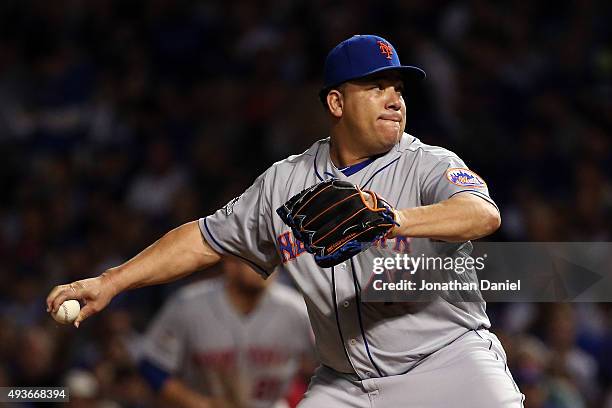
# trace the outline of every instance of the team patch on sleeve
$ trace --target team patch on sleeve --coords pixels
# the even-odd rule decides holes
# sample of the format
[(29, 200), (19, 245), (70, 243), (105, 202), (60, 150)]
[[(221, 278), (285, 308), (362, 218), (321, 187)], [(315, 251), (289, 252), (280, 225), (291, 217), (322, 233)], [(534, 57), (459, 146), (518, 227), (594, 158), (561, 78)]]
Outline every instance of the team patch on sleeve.
[(462, 168), (449, 168), (446, 172), (446, 176), (449, 181), (454, 184), (463, 187), (469, 187), (482, 188), (486, 187), (486, 184), (482, 178), (474, 172), (468, 169)]
[(230, 216), (233, 212), (233, 209), (235, 205), (241, 197), (242, 196), (238, 196), (229, 201), (222, 209), (226, 216)]

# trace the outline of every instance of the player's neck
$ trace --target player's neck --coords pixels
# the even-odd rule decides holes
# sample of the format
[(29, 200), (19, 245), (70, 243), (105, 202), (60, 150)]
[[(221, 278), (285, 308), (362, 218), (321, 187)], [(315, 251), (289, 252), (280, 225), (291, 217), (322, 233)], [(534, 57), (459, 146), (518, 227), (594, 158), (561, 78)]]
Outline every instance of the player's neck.
[(359, 151), (360, 149), (345, 142), (337, 137), (332, 137), (331, 140), (330, 153), (330, 157), (334, 165), (338, 168), (344, 168), (361, 162), (368, 159), (374, 155)]
[(231, 304), (239, 314), (246, 315), (250, 314), (257, 306), (265, 291), (264, 290), (256, 291), (245, 291), (229, 283), (226, 286), (226, 293)]

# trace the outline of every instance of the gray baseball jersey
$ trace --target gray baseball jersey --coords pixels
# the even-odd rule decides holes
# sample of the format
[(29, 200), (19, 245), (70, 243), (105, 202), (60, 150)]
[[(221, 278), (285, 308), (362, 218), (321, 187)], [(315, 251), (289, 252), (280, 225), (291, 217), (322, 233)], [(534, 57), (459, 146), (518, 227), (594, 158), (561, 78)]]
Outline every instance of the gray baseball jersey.
[(255, 309), (247, 316), (240, 315), (229, 302), (222, 279), (196, 283), (184, 288), (166, 304), (151, 326), (146, 336), (142, 357), (186, 382), (189, 386), (205, 395), (219, 397), (230, 394), (245, 406), (258, 408), (271, 407), (284, 395), (301, 364), (303, 357), (312, 353), (312, 334), (303, 300), (294, 290), (277, 283), (271, 284)]
[[(201, 219), (199, 223), (203, 236), (216, 251), (245, 259), (265, 277), (278, 267), (287, 271), (304, 297), (315, 336), (317, 353), (322, 364), (338, 372), (354, 374), (360, 379), (389, 376), (407, 372), (426, 356), (440, 349), (468, 331), (490, 326), (483, 302), (454, 303), (443, 299), (402, 306), (388, 306), (381, 302), (361, 302), (361, 292), (372, 276), (374, 258), (384, 256), (394, 257), (398, 253), (433, 255), (469, 256), (471, 243), (453, 243), (403, 237), (387, 240), (333, 268), (320, 268), (274, 211), (291, 197), (306, 188), (331, 177), (345, 180), (380, 194), (394, 207), (400, 209), (437, 203), (460, 193), (472, 193), (494, 204), (482, 179), (468, 168), (458, 156), (446, 149), (425, 144), (405, 133), (398, 144), (386, 154), (354, 168), (355, 172), (337, 169), (329, 157), (330, 139), (319, 140), (305, 152), (274, 164), (240, 196), (212, 215)], [(461, 277), (472, 281), (477, 278), (471, 269)]]

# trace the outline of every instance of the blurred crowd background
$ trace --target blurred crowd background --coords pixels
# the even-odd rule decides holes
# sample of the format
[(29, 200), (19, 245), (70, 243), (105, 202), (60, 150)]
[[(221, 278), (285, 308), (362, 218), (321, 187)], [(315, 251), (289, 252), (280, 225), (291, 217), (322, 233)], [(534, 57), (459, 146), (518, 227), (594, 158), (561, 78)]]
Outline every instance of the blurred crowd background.
[[(488, 182), (491, 193), (502, 211), (503, 227), (490, 240), (501, 241), (610, 241), (612, 232), (612, 155), (611, 144), (612, 3), (594, 0), (545, 2), (308, 0), (268, 1), (108, 0), (0, 1), (0, 189), (0, 386), (71, 384), (74, 401), (104, 401), (125, 407), (155, 406), (154, 395), (140, 377), (130, 357), (151, 317), (170, 293), (185, 282), (134, 291), (118, 297), (107, 311), (88, 320), (79, 330), (56, 325), (45, 312), (44, 297), (53, 285), (97, 274), (129, 258), (171, 228), (214, 211), (242, 191), (272, 163), (304, 149), (326, 135), (324, 114), (317, 98), (325, 55), (338, 42), (354, 34), (377, 33), (394, 43), (403, 63), (420, 65), (429, 73), (426, 81), (407, 89), (408, 132), (428, 143), (451, 148)], [(490, 304), (488, 311), (509, 355), (509, 365), (531, 408), (612, 407), (612, 307), (608, 304)]]

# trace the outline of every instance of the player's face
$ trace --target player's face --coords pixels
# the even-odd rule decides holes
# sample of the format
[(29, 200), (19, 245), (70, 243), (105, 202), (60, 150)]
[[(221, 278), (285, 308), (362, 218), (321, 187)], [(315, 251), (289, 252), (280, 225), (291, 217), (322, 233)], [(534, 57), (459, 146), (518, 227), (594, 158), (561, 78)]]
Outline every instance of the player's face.
[(373, 154), (383, 153), (392, 148), (399, 140), (405, 128), (406, 114), (406, 107), (403, 97), (404, 85), (398, 72), (384, 72), (379, 74), (346, 83), (342, 92), (344, 100), (342, 114), (342, 119), (351, 135), (351, 139), (367, 148)]

